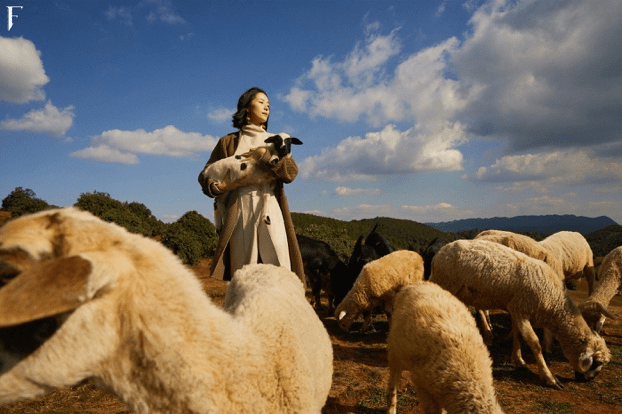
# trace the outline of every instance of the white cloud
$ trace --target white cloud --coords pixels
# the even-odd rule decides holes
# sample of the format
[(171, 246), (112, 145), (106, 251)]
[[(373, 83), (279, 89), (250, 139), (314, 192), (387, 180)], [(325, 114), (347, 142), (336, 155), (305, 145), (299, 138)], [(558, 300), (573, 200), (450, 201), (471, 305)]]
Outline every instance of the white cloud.
[(133, 19), (131, 11), (128, 7), (121, 6), (115, 7), (110, 5), (105, 13), (106, 17), (110, 20), (119, 20), (124, 24), (128, 26), (133, 26)]
[(48, 101), (43, 110), (32, 110), (27, 113), (20, 119), (7, 119), (0, 122), (0, 129), (16, 131), (25, 131), (50, 134), (55, 137), (63, 136), (72, 125), (74, 116), (74, 106), (69, 106), (61, 110)]
[(23, 38), (7, 38), (0, 36), (0, 81), (0, 100), (12, 103), (22, 104), (31, 101), (40, 101), (45, 99), (45, 94), (42, 87), (48, 83), (49, 79), (45, 72), (42, 62), (40, 58), (40, 53), (32, 42)]
[(533, 154), (506, 156), (496, 160), (494, 164), (488, 167), (480, 167), (476, 173), (462, 177), (475, 182), (485, 182), (514, 183), (511, 189), (520, 190), (527, 188), (535, 188), (544, 191), (551, 185), (570, 184), (604, 184), (622, 181), (622, 159), (612, 158), (608, 159), (596, 157), (592, 152), (584, 150), (567, 150)]
[(154, 7), (149, 13), (146, 18), (148, 22), (155, 22), (159, 21), (168, 24), (182, 24), (187, 22), (175, 11), (171, 0), (145, 0), (145, 3), (149, 5), (153, 5)]
[(446, 123), (442, 125), (434, 125), (434, 130), (429, 131), (421, 127), (415, 127), (403, 132), (392, 125), (388, 125), (381, 131), (367, 133), (364, 138), (358, 137), (350, 137), (343, 140), (334, 148), (325, 149), (320, 155), (308, 157), (299, 164), (301, 176), (307, 178), (313, 177), (330, 181), (349, 180), (367, 180), (377, 178), (379, 175), (437, 171), (458, 171), (462, 169), (463, 155), (452, 147), (462, 142), (462, 126), (457, 123)]
[(336, 188), (335, 189), (335, 193), (340, 196), (378, 196), (382, 194), (382, 190), (377, 188), (352, 188), (341, 186)]
[(469, 119), (470, 129), (477, 134), (508, 138), (509, 151), (538, 147), (565, 148), (572, 146), (588, 146), (608, 142), (619, 141), (622, 133), (622, 108), (619, 104), (622, 91), (622, 72), (619, 58), (622, 47), (622, 25), (618, 22), (622, 11), (622, 4), (619, 0), (546, 2), (533, 0), (490, 2), (479, 8), (471, 18), (472, 31), (462, 45), (451, 56), (451, 64), (464, 87), (477, 87), (478, 91), (462, 114), (465, 119)]
[(139, 162), (137, 154), (159, 155), (173, 157), (191, 157), (197, 152), (212, 151), (218, 139), (210, 136), (205, 136), (198, 133), (191, 133), (183, 132), (170, 125), (163, 128), (148, 132), (142, 129), (134, 131), (110, 130), (93, 137), (90, 147), (74, 152), (71, 156), (82, 158), (87, 158), (107, 162), (114, 162), (128, 164), (135, 164)]
[(455, 209), (455, 207), (449, 203), (443, 202), (438, 203), (438, 204), (430, 206), (405, 205), (401, 206), (402, 209), (411, 212), (422, 214), (426, 214), (426, 213), (442, 211), (446, 212)]
[(207, 117), (211, 120), (217, 123), (222, 123), (233, 120), (232, 119), (233, 114), (237, 111), (222, 107), (220, 108), (212, 109), (207, 113)]

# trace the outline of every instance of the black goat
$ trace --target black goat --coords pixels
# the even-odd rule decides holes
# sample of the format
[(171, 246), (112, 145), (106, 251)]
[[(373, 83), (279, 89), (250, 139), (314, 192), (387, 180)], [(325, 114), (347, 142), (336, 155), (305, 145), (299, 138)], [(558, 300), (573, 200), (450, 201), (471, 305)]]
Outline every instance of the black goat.
[(333, 306), (334, 296), (332, 289), (332, 281), (340, 278), (347, 273), (347, 268), (332, 248), (325, 242), (301, 235), (297, 234), (297, 239), (300, 250), (307, 279), (311, 283), (312, 293), (312, 299), (311, 304), (317, 308), (321, 306), (320, 297), (322, 288), (327, 293), (329, 302), (329, 315), (335, 311)]
[(432, 240), (423, 252), (422, 257), (424, 260), (424, 280), (428, 280), (430, 278), (431, 270), (431, 265), (433, 257), (437, 254), (440, 249), (449, 242), (440, 237), (436, 237), (436, 238)]

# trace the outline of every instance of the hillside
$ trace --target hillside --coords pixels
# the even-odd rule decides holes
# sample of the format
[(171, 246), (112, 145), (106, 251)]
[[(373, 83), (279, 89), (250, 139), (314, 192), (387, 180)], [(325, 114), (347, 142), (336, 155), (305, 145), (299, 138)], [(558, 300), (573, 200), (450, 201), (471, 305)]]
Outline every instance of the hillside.
[(552, 215), (534, 216), (531, 215), (527, 216), (518, 216), (510, 218), (504, 217), (498, 217), (485, 219), (479, 218), (456, 220), (447, 222), (429, 223), (424, 224), (445, 232), (453, 232), (457, 233), (475, 229), (491, 229), (504, 230), (516, 232), (536, 232), (548, 234), (552, 234), (561, 231), (574, 231), (586, 235), (611, 225), (617, 225), (617, 223), (608, 217), (604, 216), (592, 218), (582, 216), (568, 215)]

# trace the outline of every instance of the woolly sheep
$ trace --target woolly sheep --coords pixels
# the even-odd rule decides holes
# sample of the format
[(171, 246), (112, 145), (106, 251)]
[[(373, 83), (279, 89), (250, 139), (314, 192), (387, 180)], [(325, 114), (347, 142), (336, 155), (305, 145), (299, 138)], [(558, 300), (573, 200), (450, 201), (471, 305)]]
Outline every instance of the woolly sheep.
[[(248, 266), (235, 273), (226, 295), (227, 311), (222, 310), (209, 300), (197, 278), (163, 245), (73, 208), (52, 210), (18, 218), (0, 228), (0, 268), (3, 282), (12, 278), (0, 291), (0, 404), (32, 398), (58, 388), (74, 385), (89, 377), (115, 392), (136, 413), (319, 413), (327, 398), (332, 377), (332, 347), (326, 330), (305, 298), (301, 281), (288, 270), (268, 265)], [(32, 336), (29, 349), (20, 346), (10, 331), (25, 327)]]
[(388, 414), (396, 414), (397, 392), (403, 370), (408, 370), (419, 401), (425, 413), (440, 413), (442, 409), (451, 414), (474, 413), (503, 413), (496, 399), (493, 383), (491, 359), (479, 333), (474, 319), (465, 305), (451, 294), (434, 283), (423, 281), (404, 287), (395, 297), (393, 315), (387, 343), (389, 369), (390, 373), (387, 392)]
[[(302, 145), (301, 140), (284, 133), (269, 137), (264, 141), (267, 145), (251, 149), (246, 153), (229, 157), (216, 161), (205, 168), (201, 174), (205, 177), (209, 177), (217, 182), (228, 184), (235, 183), (236, 187), (256, 185), (264, 189), (263, 205), (266, 206), (269, 195), (269, 188), (273, 187), (276, 181), (276, 176), (265, 166), (277, 163), (278, 159), (288, 155), (291, 151), (291, 144)], [(218, 197), (214, 204), (214, 216), (216, 229), (221, 229), (225, 215), (225, 197)], [(266, 224), (270, 224), (269, 218), (264, 211), (262, 218)]]
[(353, 322), (361, 313), (365, 313), (365, 320), (361, 331), (367, 331), (371, 324), (371, 312), (376, 306), (383, 304), (386, 312), (390, 316), (394, 295), (403, 287), (414, 282), (423, 280), (423, 260), (418, 253), (406, 250), (399, 250), (366, 264), (351, 289), (335, 311), (335, 315), (341, 328), (347, 331)]
[(588, 325), (598, 332), (601, 330), (607, 316), (612, 317), (606, 314), (601, 311), (601, 306), (606, 308), (614, 296), (622, 291), (622, 246), (614, 249), (606, 256), (601, 264), (599, 271), (599, 284), (585, 302), (578, 305)]
[(553, 256), (557, 257), (560, 261), (565, 276), (565, 280), (575, 279), (579, 279), (584, 275), (588, 285), (588, 294), (591, 295), (593, 291), (595, 278), (594, 271), (593, 253), (586, 239), (578, 232), (563, 231), (552, 234), (538, 243), (548, 251)]
[[(496, 230), (486, 230), (479, 233), (474, 239), (486, 240), (498, 243), (525, 254), (530, 257), (543, 261), (553, 268), (561, 280), (565, 280), (564, 274), (560, 260), (556, 256), (552, 254), (536, 241), (530, 237), (508, 231)], [(492, 327), (488, 313), (488, 311), (483, 312), (479, 311), (480, 318), (482, 323), (483, 333), (486, 344), (492, 343)], [(545, 343), (545, 350), (549, 353), (552, 339), (547, 332)]]
[(500, 244), (484, 240), (458, 240), (443, 247), (433, 260), (431, 280), (446, 289), (467, 305), (480, 309), (503, 309), (509, 312), (512, 322), (514, 340), (512, 360), (515, 365), (522, 366), (526, 365), (521, 355), (519, 332), (530, 347), (536, 359), (540, 378), (549, 386), (561, 388), (561, 384), (549, 370), (543, 357), (541, 346), (532, 326), (547, 328), (558, 338), (564, 354), (574, 369), (578, 380), (589, 380), (595, 377), (612, 358), (603, 338), (589, 328), (579, 311), (567, 295), (563, 282), (556, 277), (552, 268), (541, 261), (534, 259)]

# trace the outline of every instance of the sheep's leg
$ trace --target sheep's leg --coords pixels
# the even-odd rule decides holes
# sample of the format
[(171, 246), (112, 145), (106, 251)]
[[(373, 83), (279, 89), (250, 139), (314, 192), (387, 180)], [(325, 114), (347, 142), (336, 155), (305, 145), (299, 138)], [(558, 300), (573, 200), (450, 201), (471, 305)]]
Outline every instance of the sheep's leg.
[(484, 311), (478, 308), (477, 313), (478, 313), (482, 330), (482, 336), (486, 345), (491, 345), (493, 336), (492, 331), (492, 326), (489, 315), (488, 311)]
[(390, 374), (389, 378), (386, 399), (387, 397), (387, 414), (396, 414), (397, 410), (397, 390), (399, 386), (401, 379), (402, 375), (402, 369), (391, 366), (390, 369)]
[(263, 202), (262, 211), (262, 219), (266, 225), (270, 225), (271, 223), (270, 217), (268, 216), (267, 212), (268, 202), (270, 194), (268, 192), (264, 192), (262, 196), (262, 204)]
[(372, 322), (372, 310), (368, 311), (363, 312), (364, 320), (363, 326), (362, 326), (361, 330), (362, 332), (366, 332), (373, 329)]
[(551, 331), (545, 328), (543, 330), (543, 348), (545, 353), (551, 353), (552, 346), (553, 340), (553, 335)]
[(541, 346), (537, 336), (528, 320), (522, 318), (514, 323), (516, 318), (512, 318), (513, 322), (514, 328), (517, 329), (530, 347), (535, 357), (537, 362), (540, 379), (550, 386), (557, 389), (562, 389), (562, 385), (550, 371), (544, 359)]
[(425, 414), (442, 414), (443, 412), (442, 408), (434, 398), (434, 396), (427, 390), (421, 387), (416, 387), (417, 398)]
[(588, 286), (588, 295), (592, 295), (593, 290), (594, 286), (595, 277), (594, 268), (593, 266), (586, 266), (584, 269), (584, 273)]
[(515, 322), (514, 318), (512, 318), (512, 332), (511, 332), (513, 339), (512, 359), (512, 363), (516, 366), (522, 367), (526, 365), (526, 364), (522, 357), (520, 335), (519, 330)]

